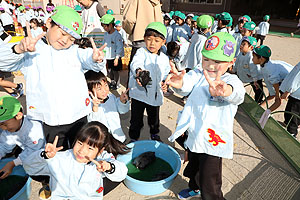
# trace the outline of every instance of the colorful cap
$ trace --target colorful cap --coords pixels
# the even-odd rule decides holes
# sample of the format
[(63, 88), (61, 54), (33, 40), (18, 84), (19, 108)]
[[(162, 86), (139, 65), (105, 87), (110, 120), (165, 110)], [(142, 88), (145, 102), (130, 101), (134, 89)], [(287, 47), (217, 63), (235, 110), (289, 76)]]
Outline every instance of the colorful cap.
[(25, 8), (24, 6), (20, 6), (18, 9), (20, 10), (18, 11), (22, 11), (26, 9)]
[(250, 17), (251, 16), (245, 15), (243, 16), (241, 16), (238, 20), (238, 21), (243, 20), (247, 22), (251, 22), (252, 21)]
[(195, 15), (192, 19), (192, 21), (197, 21), (197, 20), (199, 16)]
[(182, 12), (179, 11), (175, 11), (174, 14), (174, 15), (180, 17), (178, 15)]
[(122, 26), (122, 22), (119, 20), (118, 20), (115, 22), (115, 26)]
[(177, 16), (183, 20), (185, 20), (186, 17), (184, 13), (179, 13)]
[(265, 20), (269, 20), (270, 18), (270, 16), (268, 15), (266, 15), (262, 18)]
[(233, 21), (232, 16), (229, 22), (226, 26), (227, 27), (231, 27), (233, 23)]
[(52, 14), (51, 18), (61, 29), (65, 31), (73, 37), (77, 39), (79, 39), (81, 38), (80, 34), (83, 27), (82, 20), (80, 16), (76, 11), (69, 7), (64, 5), (60, 6), (59, 6), (54, 9), (54, 14)]
[(223, 20), (228, 20), (232, 19), (231, 15), (227, 12), (223, 12), (217, 16), (216, 14), (216, 16), (218, 19)]
[(167, 33), (167, 29), (166, 29), (165, 25), (160, 22), (153, 22), (151, 23), (147, 26), (145, 30), (150, 29), (152, 29), (158, 32), (164, 36), (166, 38)]
[(104, 24), (108, 24), (106, 25), (114, 23), (115, 19), (111, 14), (105, 14), (105, 15), (101, 17), (100, 22)]
[(256, 25), (253, 21), (249, 22), (245, 22), (245, 25), (244, 23), (243, 28), (247, 29), (252, 31), (253, 30), (255, 29)]
[(80, 5), (75, 5), (74, 10), (77, 11), (82, 11), (82, 9)]
[(251, 36), (244, 36), (242, 39), (243, 42), (244, 40), (250, 43), (251, 46), (256, 47), (257, 43), (257, 42), (256, 38), (255, 38)]
[(1, 122), (14, 118), (20, 110), (21, 106), (20, 102), (18, 100), (11, 96), (4, 96), (0, 97), (0, 122)]
[(170, 11), (169, 13), (171, 17), (172, 18), (174, 14), (174, 11)]
[(258, 55), (268, 58), (271, 56), (271, 50), (268, 46), (262, 45), (260, 46), (259, 46), (255, 48), (254, 49), (254, 53), (256, 53)]
[(186, 16), (188, 17), (192, 17), (193, 19), (194, 15), (194, 14), (191, 13)]
[(107, 10), (106, 14), (114, 15), (112, 14), (114, 14), (112, 9), (108, 9), (110, 10)]
[(197, 26), (200, 28), (208, 28), (212, 26), (212, 18), (208, 15), (200, 15), (202, 16), (198, 17), (197, 22)]
[(170, 14), (169, 13), (165, 13), (164, 18), (169, 18), (171, 21), (172, 18)]
[(236, 42), (232, 35), (226, 32), (217, 32), (210, 36), (206, 41), (204, 47), (202, 51), (202, 55), (210, 59), (229, 62), (233, 60), (235, 55), (236, 47)]

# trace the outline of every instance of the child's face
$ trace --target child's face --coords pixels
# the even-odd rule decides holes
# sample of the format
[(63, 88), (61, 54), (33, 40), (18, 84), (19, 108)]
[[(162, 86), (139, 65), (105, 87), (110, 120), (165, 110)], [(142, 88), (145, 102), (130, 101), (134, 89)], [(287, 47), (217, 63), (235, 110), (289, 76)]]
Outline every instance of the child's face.
[(250, 52), (253, 48), (254, 47), (250, 45), (249, 42), (248, 42), (244, 40), (244, 42), (243, 40), (240, 46), (240, 51), (244, 53), (246, 53)]
[(170, 19), (166, 18), (164, 18), (164, 25), (168, 26), (170, 23)]
[(217, 76), (218, 72), (222, 74), (223, 75), (227, 70), (230, 66), (232, 66), (235, 61), (235, 58), (234, 60), (230, 62), (222, 61), (213, 60), (203, 56), (202, 65), (203, 69), (207, 71), (209, 76), (209, 77), (214, 78)]
[(242, 31), (245, 21), (244, 20), (240, 20), (238, 24), (238, 27), (240, 31)]
[(77, 140), (73, 148), (73, 153), (75, 157), (76, 160), (80, 163), (87, 163), (91, 160), (89, 159), (95, 159), (97, 157), (99, 149), (96, 147), (89, 146), (87, 142), (82, 142), (78, 140)]
[(109, 87), (107, 82), (103, 81), (102, 80), (101, 84), (96, 85), (93, 89), (93, 92), (95, 92), (98, 99), (100, 99), (102, 101), (107, 98), (107, 97), (109, 93)]
[(65, 49), (69, 48), (74, 42), (75, 40), (76, 39), (60, 28), (60, 27), (56, 25), (52, 26), (49, 22), (49, 25), (47, 25), (48, 30), (46, 34), (46, 36), (47, 40), (52, 47), (57, 50)]
[(146, 44), (146, 48), (152, 53), (157, 54), (160, 48), (164, 45), (166, 40), (161, 39), (163, 38), (152, 36), (146, 36), (148, 37), (144, 37), (145, 42)]
[(21, 127), (21, 123), (22, 119), (21, 121), (23, 115), (20, 111), (14, 118), (7, 120), (3, 122), (0, 122), (0, 129), (5, 130), (6, 130), (12, 133), (18, 131)]
[(242, 28), (241, 32), (242, 36), (251, 36), (252, 35), (252, 31), (248, 30), (249, 29)]
[(106, 32), (110, 32), (113, 30), (111, 29), (115, 29), (114, 28), (112, 24), (102, 24), (101, 22), (101, 25), (104, 29)]
[(178, 17), (178, 25), (183, 25), (184, 24), (184, 20)]
[(260, 65), (264, 63), (265, 62), (265, 58), (261, 57), (259, 57), (254, 53), (253, 52), (253, 56), (252, 60), (254, 64), (259, 64)]
[(218, 27), (222, 27), (223, 26), (222, 21), (223, 20), (218, 19)]
[(196, 28), (197, 28), (197, 22), (195, 21), (193, 21), (193, 27)]
[(116, 30), (119, 31), (121, 30), (121, 26), (115, 26)]
[(36, 24), (31, 22), (30, 25), (32, 29), (33, 27), (33, 29), (37, 27), (37, 25)]

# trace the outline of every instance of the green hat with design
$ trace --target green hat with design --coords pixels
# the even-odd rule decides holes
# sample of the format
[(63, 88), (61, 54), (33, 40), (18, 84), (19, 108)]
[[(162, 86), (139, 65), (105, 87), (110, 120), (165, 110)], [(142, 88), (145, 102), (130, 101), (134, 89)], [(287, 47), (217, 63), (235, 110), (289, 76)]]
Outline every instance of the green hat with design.
[(107, 10), (106, 14), (114, 15), (112, 14), (114, 14), (112, 9), (108, 9), (110, 10)]
[(192, 21), (197, 21), (197, 20), (199, 16), (195, 15), (192, 19)]
[(115, 22), (115, 26), (122, 26), (122, 22), (119, 20), (118, 20)]
[(236, 48), (236, 42), (232, 35), (226, 32), (217, 32), (210, 36), (206, 41), (204, 47), (202, 51), (202, 55), (210, 59), (214, 60), (230, 62), (234, 59)]
[(254, 47), (256, 47), (257, 43), (257, 42), (256, 38), (255, 38), (251, 36), (245, 36), (242, 38), (242, 42), (245, 41), (249, 42), (250, 45)]
[(178, 15), (182, 12), (180, 11), (176, 11), (175, 10), (174, 15), (180, 17)]
[(229, 24), (226, 25), (226, 27), (231, 27), (233, 22), (233, 20), (231, 16), (229, 23)]
[(105, 14), (105, 15), (101, 17), (100, 22), (107, 25), (110, 24), (114, 23), (115, 19), (111, 14)]
[(54, 13), (52, 14), (51, 19), (63, 30), (69, 34), (73, 37), (77, 39), (79, 39), (81, 38), (80, 34), (83, 27), (82, 20), (79, 14), (73, 9), (67, 6), (63, 5), (61, 6), (59, 6), (54, 9)]
[(232, 19), (231, 15), (227, 12), (223, 12), (218, 15), (216, 15), (217, 18), (221, 20), (228, 20)]
[(268, 15), (266, 15), (262, 18), (265, 20), (269, 20), (270, 18), (270, 16)]
[(243, 26), (243, 28), (247, 29), (251, 31), (253, 31), (255, 29), (256, 25), (253, 21), (249, 22), (245, 22)]
[(165, 25), (160, 22), (153, 22), (151, 23), (147, 26), (145, 30), (151, 29), (156, 31), (162, 35), (163, 35), (165, 39), (167, 35), (167, 30), (165, 26)]
[(21, 6), (17, 9), (20, 11), (22, 11), (26, 9), (24, 6)]
[(10, 119), (14, 118), (20, 110), (21, 106), (20, 102), (15, 98), (11, 96), (6, 96), (8, 95), (0, 97), (0, 122), (3, 122)]
[(183, 20), (185, 20), (186, 17), (184, 13), (179, 13), (177, 16)]
[(78, 12), (82, 11), (82, 9), (80, 5), (75, 5), (74, 10)]
[(254, 49), (254, 53), (255, 53), (260, 56), (268, 58), (271, 56), (271, 50), (268, 46), (262, 45), (260, 46), (259, 46), (255, 48)]
[(200, 28), (207, 28), (211, 27), (213, 22), (212, 23), (212, 18), (208, 15), (201, 15), (201, 16), (197, 18), (197, 26)]

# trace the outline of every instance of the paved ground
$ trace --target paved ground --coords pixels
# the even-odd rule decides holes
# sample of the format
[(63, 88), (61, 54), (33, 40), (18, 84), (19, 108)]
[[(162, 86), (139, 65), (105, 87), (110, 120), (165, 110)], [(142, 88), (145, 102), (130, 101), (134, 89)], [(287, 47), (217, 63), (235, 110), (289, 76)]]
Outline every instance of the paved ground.
[[(300, 176), (270, 142), (243, 111), (239, 109), (234, 121), (234, 158), (231, 160), (223, 159), (223, 185), (222, 189), (226, 199), (233, 200), (237, 199), (246, 200), (281, 200), (300, 199)], [(115, 200), (134, 200), (177, 199), (176, 194), (182, 189), (186, 188), (188, 181), (182, 174), (185, 165), (182, 165), (181, 169), (172, 186), (162, 194), (151, 196), (142, 196), (131, 191), (122, 183), (104, 197), (104, 199)], [(272, 59), (284, 60), (294, 65), (299, 62), (300, 48), (300, 39), (273, 36), (268, 35), (265, 43), (271, 47), (272, 51)], [(176, 144), (167, 142), (167, 137), (171, 135), (174, 130), (178, 111), (183, 109), (178, 96), (172, 96), (165, 99), (164, 104), (161, 108), (161, 136), (163, 141), (172, 146), (181, 154), (184, 151)], [(31, 200), (38, 200), (37, 194), (41, 184), (33, 181), (32, 186)], [(121, 116), (124, 133), (128, 132), (130, 113)], [(149, 139), (149, 128), (145, 126), (141, 135), (143, 139)], [(121, 79), (124, 84), (127, 72), (123, 70)], [(18, 76), (13, 80), (16, 82), (23, 81), (23, 77)], [(282, 116), (276, 116), (277, 120), (282, 120)], [(20, 100), (24, 104), (25, 99), (23, 96)], [(284, 111), (284, 104), (279, 108)], [(118, 92), (126, 89), (120, 88)]]

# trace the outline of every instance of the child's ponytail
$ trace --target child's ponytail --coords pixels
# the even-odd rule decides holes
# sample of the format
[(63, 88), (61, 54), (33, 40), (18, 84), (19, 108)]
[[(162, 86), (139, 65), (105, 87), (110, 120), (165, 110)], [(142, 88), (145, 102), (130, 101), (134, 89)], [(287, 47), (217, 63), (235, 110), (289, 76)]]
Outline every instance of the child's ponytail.
[(122, 155), (127, 153), (131, 150), (127, 146), (116, 139), (111, 135), (113, 134), (108, 133), (107, 136), (105, 146), (105, 150), (110, 153), (112, 153), (116, 158), (118, 154), (120, 154)]

